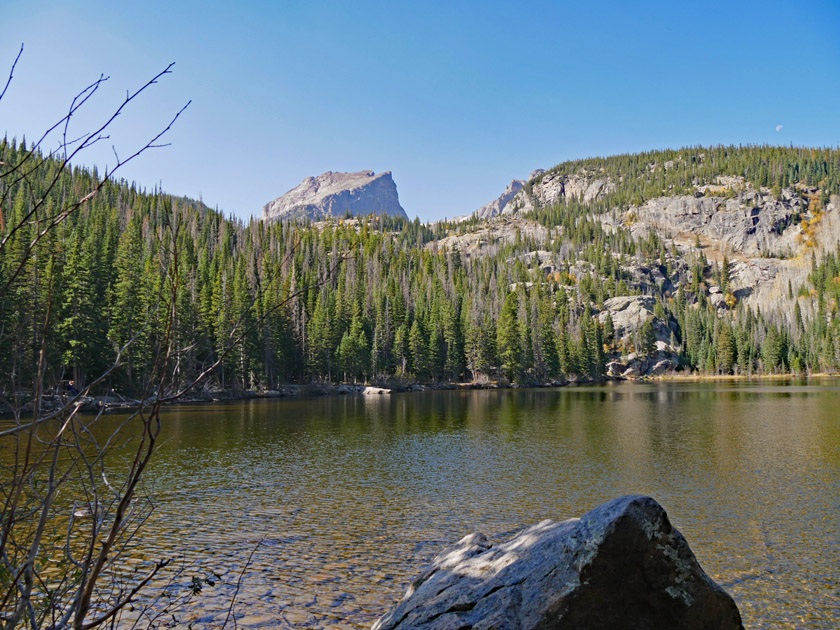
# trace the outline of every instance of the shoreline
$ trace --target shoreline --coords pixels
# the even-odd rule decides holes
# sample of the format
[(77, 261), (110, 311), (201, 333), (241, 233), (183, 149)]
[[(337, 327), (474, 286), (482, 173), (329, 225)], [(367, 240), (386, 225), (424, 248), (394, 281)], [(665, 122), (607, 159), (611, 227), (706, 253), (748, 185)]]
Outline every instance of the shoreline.
[(810, 374), (797, 374), (787, 373), (783, 374), (723, 375), (695, 374), (684, 375), (677, 373), (676, 374), (652, 376), (632, 380), (649, 380), (654, 381), (677, 382), (733, 381), (770, 380), (793, 380), (798, 379), (809, 380), (813, 379), (818, 380), (840, 377), (840, 374), (822, 373)]
[[(799, 375), (790, 373), (784, 374), (722, 375), (673, 373), (669, 374), (631, 378), (619, 377), (608, 377), (598, 380), (553, 380), (542, 383), (521, 384), (495, 381), (481, 382), (443, 382), (386, 384), (382, 386), (355, 384), (310, 383), (306, 384), (284, 384), (279, 389), (255, 391), (234, 389), (198, 392), (165, 404), (166, 407), (194, 404), (207, 404), (254, 399), (276, 399), (287, 398), (300, 399), (327, 396), (386, 396), (394, 394), (434, 391), (463, 391), (558, 388), (621, 382), (635, 383), (670, 382), (690, 383), (711, 382), (821, 380), (840, 378), (840, 374), (820, 373)], [(142, 401), (127, 399), (117, 400), (109, 396), (91, 396), (85, 398), (80, 411), (112, 413), (136, 408)], [(13, 415), (10, 410), (0, 408), (0, 418)], [(28, 402), (21, 409), (24, 414), (31, 411), (32, 403)], [(145, 405), (151, 404), (153, 400), (143, 401)]]
[(641, 384), (677, 382), (681, 383), (762, 381), (824, 380), (834, 378), (840, 378), (840, 374), (818, 373), (807, 375), (783, 374), (735, 375), (682, 374), (678, 373), (634, 378), (608, 377), (598, 380), (553, 380), (540, 383), (523, 384), (502, 382), (441, 382), (380, 385), (318, 383), (298, 384), (286, 384), (277, 390), (251, 391), (227, 390), (190, 396), (166, 405), (171, 406), (190, 404), (205, 404), (253, 399), (299, 399), (348, 396), (388, 396), (392, 394), (416, 393), (434, 391), (468, 391), (491, 390), (543, 389), (599, 385), (623, 382)]

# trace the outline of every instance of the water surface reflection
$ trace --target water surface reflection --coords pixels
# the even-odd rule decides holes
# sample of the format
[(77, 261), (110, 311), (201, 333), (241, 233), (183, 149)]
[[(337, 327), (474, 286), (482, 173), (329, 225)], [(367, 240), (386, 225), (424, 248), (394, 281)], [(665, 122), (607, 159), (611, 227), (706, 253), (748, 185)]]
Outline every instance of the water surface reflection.
[(223, 573), (226, 582), (204, 592), (182, 619), (199, 627), (215, 627), (248, 555), (263, 540), (245, 577), (238, 610), (240, 627), (366, 627), (401, 595), (406, 584), (440, 548), (475, 530), (501, 535), (545, 518), (566, 519), (623, 493), (645, 493), (660, 501), (686, 536), (706, 570), (735, 596), (748, 628), (836, 628), (840, 617), (840, 385), (836, 380), (819, 383), (628, 384), (544, 390), (451, 392), (275, 401), (262, 400), (203, 407), (180, 407), (166, 412), (166, 440), (151, 471), (159, 506), (139, 545), (144, 554), (182, 553), (192, 563)]

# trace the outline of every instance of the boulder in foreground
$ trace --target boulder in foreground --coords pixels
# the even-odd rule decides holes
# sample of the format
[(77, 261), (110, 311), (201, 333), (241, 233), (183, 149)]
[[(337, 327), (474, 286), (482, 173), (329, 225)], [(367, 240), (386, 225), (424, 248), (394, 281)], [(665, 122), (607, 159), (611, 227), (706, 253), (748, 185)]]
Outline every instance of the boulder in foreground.
[(561, 522), (545, 521), (524, 530), (505, 543), (492, 546), (482, 534), (471, 534), (435, 558), (432, 564), (412, 583), (402, 601), (374, 624), (373, 630), (410, 629), (474, 629), (607, 630), (637, 629), (654, 630), (743, 630), (739, 611), (732, 598), (702, 570), (684, 537), (671, 525), (663, 508), (649, 496), (624, 496), (604, 504), (579, 518)]

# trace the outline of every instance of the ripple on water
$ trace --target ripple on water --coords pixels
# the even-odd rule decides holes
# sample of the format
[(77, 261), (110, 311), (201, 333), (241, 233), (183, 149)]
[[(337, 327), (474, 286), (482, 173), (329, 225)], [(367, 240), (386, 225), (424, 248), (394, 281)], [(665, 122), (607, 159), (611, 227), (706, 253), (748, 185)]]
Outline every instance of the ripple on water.
[(407, 584), (440, 549), (476, 529), (502, 539), (519, 528), (545, 518), (565, 519), (623, 493), (646, 493), (659, 500), (688, 539), (705, 569), (735, 596), (748, 628), (837, 628), (840, 611), (840, 435), (835, 409), (840, 408), (840, 387), (832, 388), (671, 384), (505, 392), (440, 392), (395, 396), (374, 403), (358, 398), (245, 402), (221, 406), (210, 416), (186, 407), (166, 412), (165, 441), (151, 474), (159, 506), (134, 547), (142, 558), (178, 555), (189, 576), (218, 572), (223, 579), (194, 598), (178, 617), (196, 629), (220, 627), (235, 593), (238, 628), (365, 628), (401, 597)]

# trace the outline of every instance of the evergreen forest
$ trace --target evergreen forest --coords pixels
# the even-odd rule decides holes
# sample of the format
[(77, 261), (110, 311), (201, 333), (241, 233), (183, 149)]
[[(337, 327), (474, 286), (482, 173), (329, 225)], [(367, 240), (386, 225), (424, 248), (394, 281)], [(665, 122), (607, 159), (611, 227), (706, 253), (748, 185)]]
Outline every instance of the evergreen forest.
[[(26, 179), (4, 174), (0, 181), (0, 394), (8, 398), (30, 390), (42, 364), (46, 383), (53, 389), (70, 380), (82, 385), (119, 363), (100, 387), (134, 397), (157, 381), (163, 336), (169, 335), (175, 352), (165, 367), (172, 384), (187, 384), (214, 363), (206, 387), (238, 390), (272, 390), (287, 383), (491, 381), (538, 384), (570, 379), (603, 380), (610, 360), (632, 352), (641, 357), (657, 353), (655, 323), (667, 332), (680, 371), (719, 374), (807, 373), (836, 371), (840, 365), (840, 249), (810, 252), (808, 281), (789, 287), (788, 308), (762, 310), (745, 304), (730, 293), (728, 264), (707, 260), (701, 248), (678, 248), (655, 232), (635, 236), (631, 229), (606, 229), (600, 215), (666, 194), (686, 194), (721, 175), (739, 176), (776, 194), (804, 185), (820, 190), (808, 198), (817, 213), (840, 192), (840, 151), (787, 147), (701, 147), (573, 161), (559, 165), (550, 172), (600, 171), (619, 184), (597, 201), (571, 200), (508, 222), (513, 238), (488, 237), (480, 253), (465, 253), (446, 244), (483, 228), (480, 220), (431, 224), (372, 216), (315, 223), (240, 221), (193, 200), (141, 189), (126, 181), (109, 182), (56, 225), (51, 221), (69, 201), (84, 199), (101, 182), (96, 170), (72, 167), (28, 150), (25, 142), (1, 141), (0, 172), (29, 159), (40, 164)], [(608, 298), (641, 295), (654, 299), (654, 317), (628, 338), (617, 337), (611, 317), (598, 317)], [(718, 285), (730, 300), (729, 309), (714, 308), (705, 289)], [(555, 266), (547, 271), (527, 255), (539, 249), (551, 253)], [(652, 270), (669, 283), (640, 282), (631, 268)], [(668, 162), (678, 167), (650, 170), (649, 164)], [(164, 330), (174, 311), (174, 330)]]

